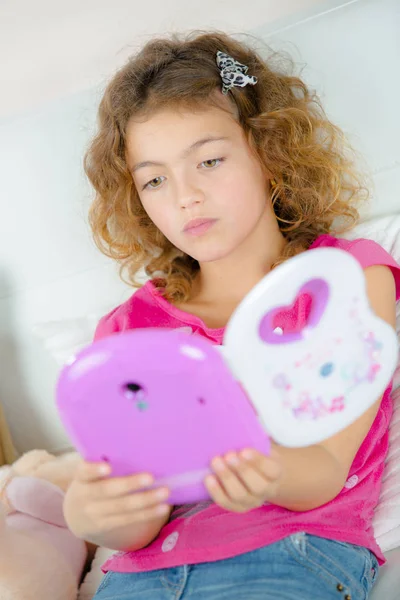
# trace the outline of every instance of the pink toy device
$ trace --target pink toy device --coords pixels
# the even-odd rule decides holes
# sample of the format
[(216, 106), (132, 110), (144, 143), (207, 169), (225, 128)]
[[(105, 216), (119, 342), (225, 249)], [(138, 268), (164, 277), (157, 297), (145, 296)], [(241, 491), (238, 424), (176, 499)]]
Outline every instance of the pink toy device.
[(168, 501), (172, 504), (183, 504), (207, 499), (209, 495), (203, 483), (205, 476), (211, 472), (209, 466), (215, 456), (249, 447), (254, 448), (265, 454), (269, 454), (270, 444), (269, 439), (244, 391), (234, 378), (220, 353), (207, 340), (178, 331), (160, 329), (143, 329), (116, 334), (98, 342), (85, 349), (62, 371), (57, 387), (57, 404), (62, 421), (74, 445), (87, 461), (108, 461), (112, 467), (112, 476), (121, 476), (142, 472), (151, 472), (156, 479), (156, 485), (166, 485), (172, 490)]

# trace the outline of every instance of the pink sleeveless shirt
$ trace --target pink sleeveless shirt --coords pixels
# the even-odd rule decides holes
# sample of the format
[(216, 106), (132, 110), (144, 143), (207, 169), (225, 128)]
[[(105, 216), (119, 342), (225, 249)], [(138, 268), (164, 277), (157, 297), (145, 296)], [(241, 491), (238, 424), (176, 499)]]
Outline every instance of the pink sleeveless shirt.
[[(372, 525), (373, 511), (378, 502), (385, 459), (388, 448), (388, 426), (392, 413), (391, 384), (384, 393), (379, 411), (353, 462), (345, 486), (333, 500), (317, 508), (304, 512), (296, 512), (268, 503), (245, 514), (230, 513), (211, 502), (175, 507), (170, 520), (157, 537), (149, 546), (134, 552), (117, 552), (102, 567), (103, 571), (137, 572), (226, 559), (271, 544), (297, 532), (306, 532), (310, 534), (367, 547), (375, 554), (380, 564), (384, 564), (385, 558), (375, 539)], [(152, 282), (148, 282), (127, 301), (102, 319), (97, 328), (95, 339), (99, 339), (115, 332), (145, 327), (190, 328), (193, 333), (205, 337), (215, 344), (222, 344), (224, 329), (209, 329), (199, 318), (177, 309), (165, 300)], [(352, 254), (360, 263), (363, 268), (374, 265), (385, 265), (391, 268), (396, 281), (396, 299), (400, 299), (400, 267), (389, 254), (373, 241), (362, 239), (350, 241), (323, 235), (314, 242), (310, 249), (325, 246), (341, 248)], [(301, 327), (307, 318), (308, 304), (300, 301), (297, 306), (296, 324), (292, 322), (285, 325)]]

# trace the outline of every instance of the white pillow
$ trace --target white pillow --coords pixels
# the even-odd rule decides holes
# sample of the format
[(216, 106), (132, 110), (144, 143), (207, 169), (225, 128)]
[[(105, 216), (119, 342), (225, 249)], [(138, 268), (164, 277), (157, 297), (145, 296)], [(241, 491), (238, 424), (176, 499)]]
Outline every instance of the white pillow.
[[(348, 239), (364, 238), (373, 240), (379, 244), (400, 264), (400, 211), (394, 214), (378, 218), (371, 219), (359, 224), (344, 236)], [(396, 311), (396, 328), (400, 343), (400, 303), (398, 301)], [(394, 390), (400, 386), (400, 364), (399, 364), (394, 377)]]
[[(383, 552), (400, 547), (400, 363), (395, 371), (393, 390), (393, 414), (389, 429), (389, 449), (382, 481), (382, 487), (379, 502), (374, 512), (373, 524), (375, 536)], [(370, 220), (360, 224), (346, 237), (351, 239), (362, 237), (376, 241), (400, 263), (400, 214), (392, 215)], [(397, 303), (396, 318), (396, 328), (400, 344), (400, 303)]]
[(46, 349), (59, 365), (63, 365), (69, 361), (79, 350), (92, 342), (97, 325), (101, 317), (105, 315), (110, 309), (90, 314), (78, 318), (40, 323), (34, 327), (33, 332), (37, 337), (41, 339)]
[(398, 592), (400, 585), (400, 547), (385, 554), (387, 561), (380, 571), (378, 577), (370, 595), (368, 597), (369, 600), (399, 600)]

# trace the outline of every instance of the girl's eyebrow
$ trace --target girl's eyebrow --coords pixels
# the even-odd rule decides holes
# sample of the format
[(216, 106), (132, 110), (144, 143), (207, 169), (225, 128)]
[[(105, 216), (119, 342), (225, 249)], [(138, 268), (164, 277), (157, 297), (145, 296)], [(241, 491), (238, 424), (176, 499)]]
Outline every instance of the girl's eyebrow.
[[(204, 145), (211, 142), (222, 141), (228, 140), (228, 137), (223, 137), (210, 136), (198, 140), (192, 144), (189, 148), (185, 149), (181, 155), (182, 159), (188, 157), (190, 153)], [(131, 172), (133, 173), (142, 168), (150, 166), (165, 166), (165, 164), (160, 162), (150, 161), (144, 161), (139, 163), (138, 163), (132, 167)]]

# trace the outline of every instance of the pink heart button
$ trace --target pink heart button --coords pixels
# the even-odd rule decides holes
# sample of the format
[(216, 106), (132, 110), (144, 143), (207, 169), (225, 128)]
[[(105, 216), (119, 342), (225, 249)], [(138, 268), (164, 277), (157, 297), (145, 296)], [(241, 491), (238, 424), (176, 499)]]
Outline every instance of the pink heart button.
[(304, 284), (300, 289), (294, 301), (291, 305), (278, 306), (267, 312), (262, 319), (259, 328), (259, 334), (261, 339), (265, 342), (271, 344), (279, 344), (292, 342), (302, 340), (304, 336), (302, 331), (315, 327), (321, 319), (327, 304), (329, 296), (329, 285), (322, 279), (312, 279)]

